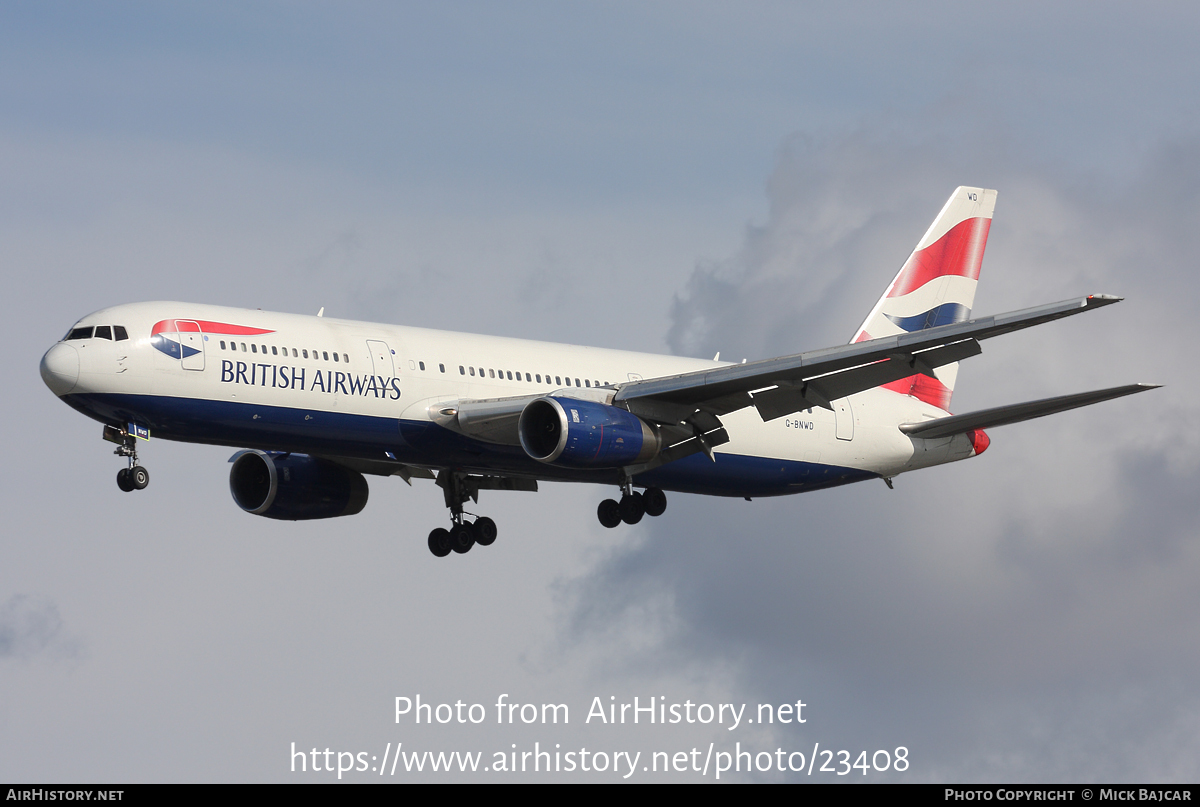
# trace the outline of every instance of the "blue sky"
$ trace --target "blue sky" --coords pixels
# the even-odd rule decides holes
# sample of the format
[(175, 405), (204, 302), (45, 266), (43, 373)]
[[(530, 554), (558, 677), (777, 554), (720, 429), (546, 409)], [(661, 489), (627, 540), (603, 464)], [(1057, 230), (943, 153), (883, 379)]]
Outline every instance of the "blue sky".
[[(9, 521), (0, 550), (0, 778), (54, 781), (290, 780), (288, 744), (373, 751), (401, 739), (415, 748), (484, 750), (533, 741), (671, 749), (739, 739), (766, 747), (911, 747), (911, 779), (1001, 781), (1195, 780), (1197, 752), (1197, 478), (1200, 389), (1182, 346), (1193, 342), (1200, 121), (1196, 10), (1185, 4), (858, 5), (839, 9), (780, 3), (219, 4), (5, 5), (0, 15), (0, 264), (10, 294), (2, 362), (14, 432), (3, 486)], [(1134, 381), (1166, 383), (1158, 392), (995, 432), (986, 457), (897, 480), (754, 504), (675, 496), (666, 517), (612, 534), (594, 522), (601, 489), (560, 485), (484, 498), (502, 533), (492, 551), (434, 564), (423, 536), (444, 518), (437, 489), (374, 481), (367, 511), (333, 523), (263, 524), (228, 501), (225, 449), (154, 442), (144, 454), (155, 480), (145, 496), (120, 498), (100, 428), (53, 400), (35, 372), (41, 353), (85, 312), (136, 299), (181, 299), (571, 342), (696, 355), (764, 357), (846, 341), (955, 185), (995, 186), (1000, 194), (977, 302), (984, 314), (1100, 291), (1128, 296), (1118, 308), (994, 341), (961, 369), (955, 407), (964, 410)], [(594, 696), (813, 704), (808, 726), (746, 730), (613, 728), (402, 727), (390, 719), (393, 697), (419, 692), (440, 701), (555, 698), (583, 715)]]

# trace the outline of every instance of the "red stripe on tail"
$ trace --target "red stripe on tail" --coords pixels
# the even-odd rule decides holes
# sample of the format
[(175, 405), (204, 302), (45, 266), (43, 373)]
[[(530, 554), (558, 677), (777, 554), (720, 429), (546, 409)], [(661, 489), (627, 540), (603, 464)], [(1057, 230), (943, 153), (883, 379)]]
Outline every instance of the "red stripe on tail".
[(971, 218), (963, 221), (953, 227), (934, 243), (912, 254), (899, 274), (893, 288), (889, 290), (887, 297), (899, 297), (919, 288), (935, 278), (950, 275), (956, 275), (978, 280), (982, 260), (991, 222), (990, 218)]

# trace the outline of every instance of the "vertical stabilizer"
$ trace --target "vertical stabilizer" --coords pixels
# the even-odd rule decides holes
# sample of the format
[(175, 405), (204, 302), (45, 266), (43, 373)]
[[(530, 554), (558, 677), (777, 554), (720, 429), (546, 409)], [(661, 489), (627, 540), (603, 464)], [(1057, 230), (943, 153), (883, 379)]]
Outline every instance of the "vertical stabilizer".
[[(996, 199), (997, 191), (959, 186), (952, 195), (857, 332), (852, 343), (964, 321), (969, 319)], [(938, 379), (917, 375), (887, 384), (887, 388), (948, 410), (957, 372), (957, 363), (937, 368)]]

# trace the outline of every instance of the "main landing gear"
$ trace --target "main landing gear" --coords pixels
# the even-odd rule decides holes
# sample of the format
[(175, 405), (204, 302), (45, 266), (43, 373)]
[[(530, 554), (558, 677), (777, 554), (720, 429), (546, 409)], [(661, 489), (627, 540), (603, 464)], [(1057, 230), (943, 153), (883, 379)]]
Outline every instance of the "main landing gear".
[(444, 557), (452, 553), (464, 554), (477, 544), (481, 546), (490, 546), (497, 538), (497, 528), (495, 522), (487, 517), (481, 517), (472, 522), (465, 520), (460, 513), (459, 520), (453, 522), (451, 530), (436, 528), (430, 532), (428, 539), (429, 550), (437, 557)]
[(607, 528), (614, 528), (622, 522), (632, 525), (638, 523), (645, 514), (654, 517), (662, 515), (667, 505), (667, 500), (663, 490), (655, 487), (648, 488), (643, 492), (632, 491), (630, 483), (626, 482), (622, 488), (623, 494), (619, 502), (612, 499), (605, 499), (599, 504), (597, 513), (600, 523)]
[(149, 483), (149, 474), (147, 470), (138, 464), (136, 445), (136, 438), (123, 429), (106, 426), (104, 430), (104, 439), (118, 444), (118, 448), (114, 450), (114, 454), (127, 458), (128, 467), (117, 471), (117, 485), (123, 492), (128, 492), (145, 489)]
[(466, 475), (441, 470), (438, 475), (437, 484), (443, 488), (446, 504), (450, 510), (452, 525), (450, 529), (438, 528), (431, 531), (428, 538), (428, 546), (432, 554), (438, 557), (445, 557), (451, 553), (464, 554), (476, 545), (489, 546), (495, 542), (498, 531), (494, 521), (487, 517), (477, 517), (473, 522), (467, 520), (463, 507), (467, 500), (477, 499), (478, 488), (472, 485)]

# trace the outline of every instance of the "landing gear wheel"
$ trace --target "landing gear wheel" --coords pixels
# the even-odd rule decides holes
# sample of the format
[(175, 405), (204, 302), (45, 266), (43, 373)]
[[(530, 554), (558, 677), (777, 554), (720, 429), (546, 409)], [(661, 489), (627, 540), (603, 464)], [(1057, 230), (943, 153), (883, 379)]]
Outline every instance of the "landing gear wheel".
[(597, 511), (597, 515), (600, 522), (605, 528), (615, 528), (622, 522), (622, 515), (621, 508), (617, 501), (610, 499), (605, 499), (599, 505)]
[(662, 515), (667, 506), (667, 500), (665, 495), (661, 489), (652, 487), (647, 489), (643, 495), (644, 510), (646, 514), (652, 517), (656, 517)]
[(631, 525), (637, 524), (642, 518), (645, 513), (645, 509), (642, 494), (635, 492), (623, 496), (619, 504), (620, 516), (625, 523)]
[(430, 532), (428, 539), (428, 545), (432, 554), (437, 557), (444, 557), (451, 553), (450, 534), (445, 528), (436, 528)]
[(474, 522), (473, 528), (475, 536), (475, 542), (482, 546), (490, 546), (496, 539), (498, 531), (495, 522), (491, 519), (487, 517), (481, 517)]
[(149, 483), (149, 475), (147, 470), (141, 466), (135, 466), (128, 471), (128, 478), (135, 489), (140, 490), (145, 489)]
[(476, 541), (475, 532), (472, 526), (465, 521), (454, 526), (450, 531), (450, 545), (454, 552), (464, 554), (470, 550)]
[(117, 476), (117, 484), (120, 490), (126, 492), (130, 492), (134, 490), (134, 482), (130, 479), (129, 468), (123, 468), (118, 471)]

